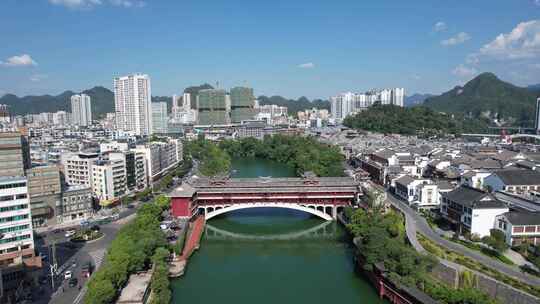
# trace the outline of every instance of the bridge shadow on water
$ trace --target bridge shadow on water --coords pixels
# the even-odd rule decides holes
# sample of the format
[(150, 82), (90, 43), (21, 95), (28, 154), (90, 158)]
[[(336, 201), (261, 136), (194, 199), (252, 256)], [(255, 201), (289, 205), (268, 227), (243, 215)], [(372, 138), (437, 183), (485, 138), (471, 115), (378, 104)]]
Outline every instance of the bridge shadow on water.
[(338, 240), (343, 237), (342, 229), (338, 229), (336, 222), (330, 221), (326, 221), (301, 211), (270, 208), (259, 208), (253, 209), (233, 211), (209, 220), (206, 224), (205, 237), (209, 240), (224, 240), (228, 239), (232, 240), (255, 241), (282, 241), (306, 239), (331, 239)]

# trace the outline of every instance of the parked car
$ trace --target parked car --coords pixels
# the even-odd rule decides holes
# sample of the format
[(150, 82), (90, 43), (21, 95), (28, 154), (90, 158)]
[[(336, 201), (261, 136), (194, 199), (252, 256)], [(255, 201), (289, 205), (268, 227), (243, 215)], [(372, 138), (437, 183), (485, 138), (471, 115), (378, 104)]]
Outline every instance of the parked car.
[(78, 282), (77, 278), (71, 278), (69, 281), (69, 287), (73, 287), (77, 286)]
[(64, 279), (71, 279), (73, 274), (72, 273), (72, 272), (68, 270), (68, 272), (67, 270), (64, 274)]

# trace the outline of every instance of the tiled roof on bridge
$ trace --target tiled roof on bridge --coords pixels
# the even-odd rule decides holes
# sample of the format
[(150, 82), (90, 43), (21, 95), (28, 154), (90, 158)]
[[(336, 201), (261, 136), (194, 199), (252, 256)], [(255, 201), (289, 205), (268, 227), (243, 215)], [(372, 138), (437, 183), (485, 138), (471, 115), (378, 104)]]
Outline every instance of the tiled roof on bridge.
[(349, 177), (321, 177), (305, 179), (306, 178), (271, 178), (261, 177), (259, 178), (235, 178), (218, 180), (214, 180), (206, 178), (201, 178), (194, 180), (192, 185), (199, 193), (218, 192), (216, 193), (229, 192), (260, 192), (264, 191), (279, 192), (294, 192), (298, 191), (309, 192), (319, 192), (323, 191), (334, 192), (358, 192), (358, 183)]

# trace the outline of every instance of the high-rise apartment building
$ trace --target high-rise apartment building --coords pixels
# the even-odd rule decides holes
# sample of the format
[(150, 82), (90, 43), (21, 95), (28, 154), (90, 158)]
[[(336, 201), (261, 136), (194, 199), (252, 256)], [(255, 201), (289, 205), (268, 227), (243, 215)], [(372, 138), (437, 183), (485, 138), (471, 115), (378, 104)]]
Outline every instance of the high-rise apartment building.
[(168, 124), (167, 103), (165, 102), (153, 102), (152, 105), (152, 121), (153, 133), (159, 133), (164, 134), (168, 132)]
[(206, 89), (199, 91), (197, 98), (197, 108), (198, 112), (197, 117), (199, 125), (225, 125), (230, 123), (230, 119), (228, 114), (230, 107), (228, 104), (228, 98), (225, 90), (219, 89)]
[(27, 270), (41, 268), (41, 259), (35, 256), (31, 210), (28, 195), (27, 181), (25, 177), (0, 177), (0, 235), (2, 236), (0, 240), (0, 302), (4, 303), (4, 298), (13, 293), (26, 281), (27, 284), (31, 279), (31, 272)]
[(11, 118), (9, 110), (9, 106), (5, 104), (0, 104), (0, 123), (9, 123), (11, 122)]
[(118, 130), (132, 132), (136, 135), (141, 136), (148, 136), (152, 134), (152, 119), (151, 96), (151, 86), (149, 76), (144, 74), (134, 74), (114, 79), (115, 106), (116, 116), (116, 126)]
[(540, 98), (536, 99), (536, 115), (534, 117), (535, 119), (535, 123), (536, 133), (539, 133), (540, 135)]
[(235, 87), (230, 90), (231, 112), (231, 123), (240, 123), (243, 121), (250, 120), (254, 119), (255, 113), (254, 107), (255, 103), (255, 99), (252, 88), (242, 87)]
[(402, 107), (404, 106), (404, 88), (391, 88), (393, 89), (371, 90), (365, 93), (355, 93), (349, 92), (330, 97), (331, 107), (331, 114), (333, 118), (339, 121), (343, 120), (346, 117), (364, 110), (371, 106), (376, 104), (387, 105), (394, 105)]
[(72, 120), (74, 125), (81, 126), (86, 126), (91, 125), (92, 121), (91, 100), (90, 96), (83, 94), (79, 94), (71, 96), (71, 102)]
[(25, 176), (25, 170), (31, 167), (31, 162), (29, 144), (26, 137), (17, 132), (4, 132), (0, 134), (0, 177)]

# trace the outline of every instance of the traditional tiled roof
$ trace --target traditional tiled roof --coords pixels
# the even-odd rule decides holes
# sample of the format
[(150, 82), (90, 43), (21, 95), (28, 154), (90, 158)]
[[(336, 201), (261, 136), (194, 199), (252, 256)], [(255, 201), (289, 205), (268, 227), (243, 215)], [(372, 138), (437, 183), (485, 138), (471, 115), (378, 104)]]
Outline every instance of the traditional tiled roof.
[(467, 207), (476, 209), (491, 208), (505, 208), (506, 206), (504, 203), (498, 200), (488, 193), (484, 191), (474, 188), (467, 186), (463, 185), (447, 193), (441, 194), (448, 199), (454, 202)]
[(504, 215), (509, 222), (513, 225), (540, 225), (540, 213), (536, 212), (508, 212), (504, 214)]
[(493, 173), (500, 178), (505, 185), (540, 185), (540, 172), (531, 170), (526, 170), (513, 169), (509, 170), (500, 170)]

